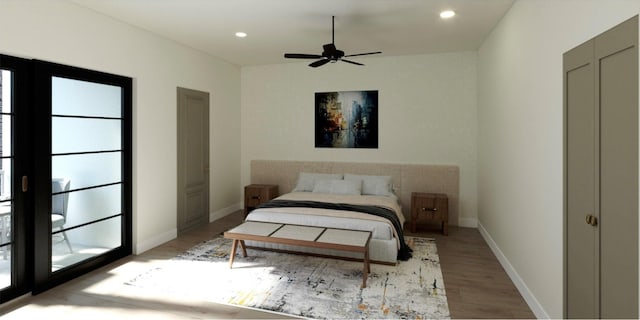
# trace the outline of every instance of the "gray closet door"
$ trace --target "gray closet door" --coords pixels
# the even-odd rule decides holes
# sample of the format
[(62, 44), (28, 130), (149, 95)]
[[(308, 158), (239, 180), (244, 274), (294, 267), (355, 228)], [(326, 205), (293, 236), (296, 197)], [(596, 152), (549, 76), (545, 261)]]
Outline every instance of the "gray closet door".
[(569, 318), (638, 318), (638, 90), (638, 20), (636, 16), (568, 52), (564, 56), (565, 151), (565, 316)]
[(565, 312), (569, 318), (595, 318), (598, 312), (596, 301), (596, 245), (596, 229), (585, 222), (587, 215), (596, 215), (596, 178), (595, 172), (596, 162), (596, 118), (594, 95), (593, 41), (590, 41), (564, 54), (565, 98), (565, 130), (566, 152), (565, 156), (566, 192), (566, 214), (565, 218), (566, 248), (565, 268), (566, 294)]
[(600, 223), (600, 318), (638, 318), (638, 57), (637, 52), (638, 28), (637, 17), (632, 21), (628, 21), (598, 36), (595, 41), (596, 81), (596, 99), (600, 104)]

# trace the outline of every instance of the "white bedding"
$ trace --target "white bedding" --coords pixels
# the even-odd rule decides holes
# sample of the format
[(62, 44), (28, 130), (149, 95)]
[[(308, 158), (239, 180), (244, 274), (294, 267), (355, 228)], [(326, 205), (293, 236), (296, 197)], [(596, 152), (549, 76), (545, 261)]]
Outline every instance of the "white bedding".
[(271, 208), (267, 209), (253, 210), (245, 220), (254, 221), (295, 224), (299, 225), (329, 227), (355, 230), (372, 231), (372, 239), (378, 239), (389, 240), (393, 238), (393, 232), (388, 223), (378, 221), (336, 217), (328, 216), (301, 214), (291, 212), (293, 208)]
[[(372, 240), (370, 246), (371, 259), (386, 262), (396, 262), (397, 249), (401, 246), (396, 231), (391, 223), (383, 217), (358, 212), (338, 210), (311, 208), (290, 208), (261, 208), (251, 211), (246, 218), (247, 221), (259, 221), (339, 228), (368, 231), (372, 231)], [(404, 217), (396, 198), (387, 196), (330, 194), (306, 192), (293, 192), (275, 198), (281, 200), (300, 200), (336, 203), (345, 203), (363, 205), (374, 205), (387, 208), (395, 212), (400, 222), (400, 226), (404, 225)], [(255, 243), (251, 243), (255, 245), (274, 248), (272, 246)]]

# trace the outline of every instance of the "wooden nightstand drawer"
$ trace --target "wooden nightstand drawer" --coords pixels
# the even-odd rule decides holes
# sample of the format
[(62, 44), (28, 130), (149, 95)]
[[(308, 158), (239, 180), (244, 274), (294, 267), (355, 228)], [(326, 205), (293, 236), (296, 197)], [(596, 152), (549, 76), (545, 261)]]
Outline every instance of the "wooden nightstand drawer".
[(443, 232), (446, 236), (448, 232), (448, 197), (444, 194), (412, 192), (411, 211), (411, 231), (416, 233), (416, 227), (419, 220), (434, 222), (440, 222), (442, 226)]
[(268, 189), (254, 188), (247, 188), (249, 189), (245, 191), (245, 205), (251, 207), (255, 207), (259, 205), (270, 198)]
[(432, 220), (442, 220), (443, 216), (443, 210), (447, 210), (447, 199), (440, 197), (417, 197), (414, 204), (413, 209), (412, 215), (420, 215), (425, 218)]
[(251, 211), (261, 204), (270, 200), (278, 196), (278, 185), (251, 184), (244, 187), (244, 194), (245, 216)]

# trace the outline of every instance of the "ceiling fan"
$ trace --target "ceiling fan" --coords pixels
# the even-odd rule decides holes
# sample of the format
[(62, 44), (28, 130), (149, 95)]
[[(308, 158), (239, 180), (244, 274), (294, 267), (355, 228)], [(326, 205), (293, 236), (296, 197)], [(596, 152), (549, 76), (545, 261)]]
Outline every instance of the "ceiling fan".
[(378, 54), (382, 53), (381, 51), (364, 53), (345, 55), (344, 51), (337, 49), (334, 43), (334, 36), (335, 28), (334, 26), (335, 16), (332, 16), (332, 43), (323, 45), (323, 51), (321, 55), (313, 54), (289, 53), (285, 53), (284, 56), (286, 58), (303, 59), (320, 59), (309, 64), (309, 66), (315, 68), (323, 65), (329, 62), (334, 62), (341, 61), (357, 65), (364, 65), (361, 63), (345, 59), (345, 57), (350, 57), (367, 55)]

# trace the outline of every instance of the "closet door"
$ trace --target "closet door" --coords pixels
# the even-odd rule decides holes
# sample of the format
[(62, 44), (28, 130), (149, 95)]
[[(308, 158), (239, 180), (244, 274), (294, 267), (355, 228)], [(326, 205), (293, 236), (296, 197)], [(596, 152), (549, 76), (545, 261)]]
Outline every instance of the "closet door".
[(637, 17), (602, 34), (595, 39), (596, 91), (595, 101), (599, 102), (600, 118), (600, 219), (599, 223), (600, 235), (600, 318), (638, 318), (638, 146), (638, 56), (637, 52), (638, 26)]
[(598, 313), (597, 294), (597, 229), (586, 222), (588, 216), (598, 216), (596, 181), (598, 177), (595, 173), (596, 163), (596, 118), (597, 114), (594, 101), (594, 82), (593, 41), (590, 41), (564, 54), (565, 130), (566, 147), (565, 152), (566, 196), (565, 237), (565, 292), (566, 296), (565, 311), (568, 318), (596, 318)]
[(570, 318), (638, 318), (638, 308), (638, 172), (639, 161), (638, 154), (638, 17), (636, 16), (564, 54), (565, 154), (565, 244), (565, 285), (565, 317)]

